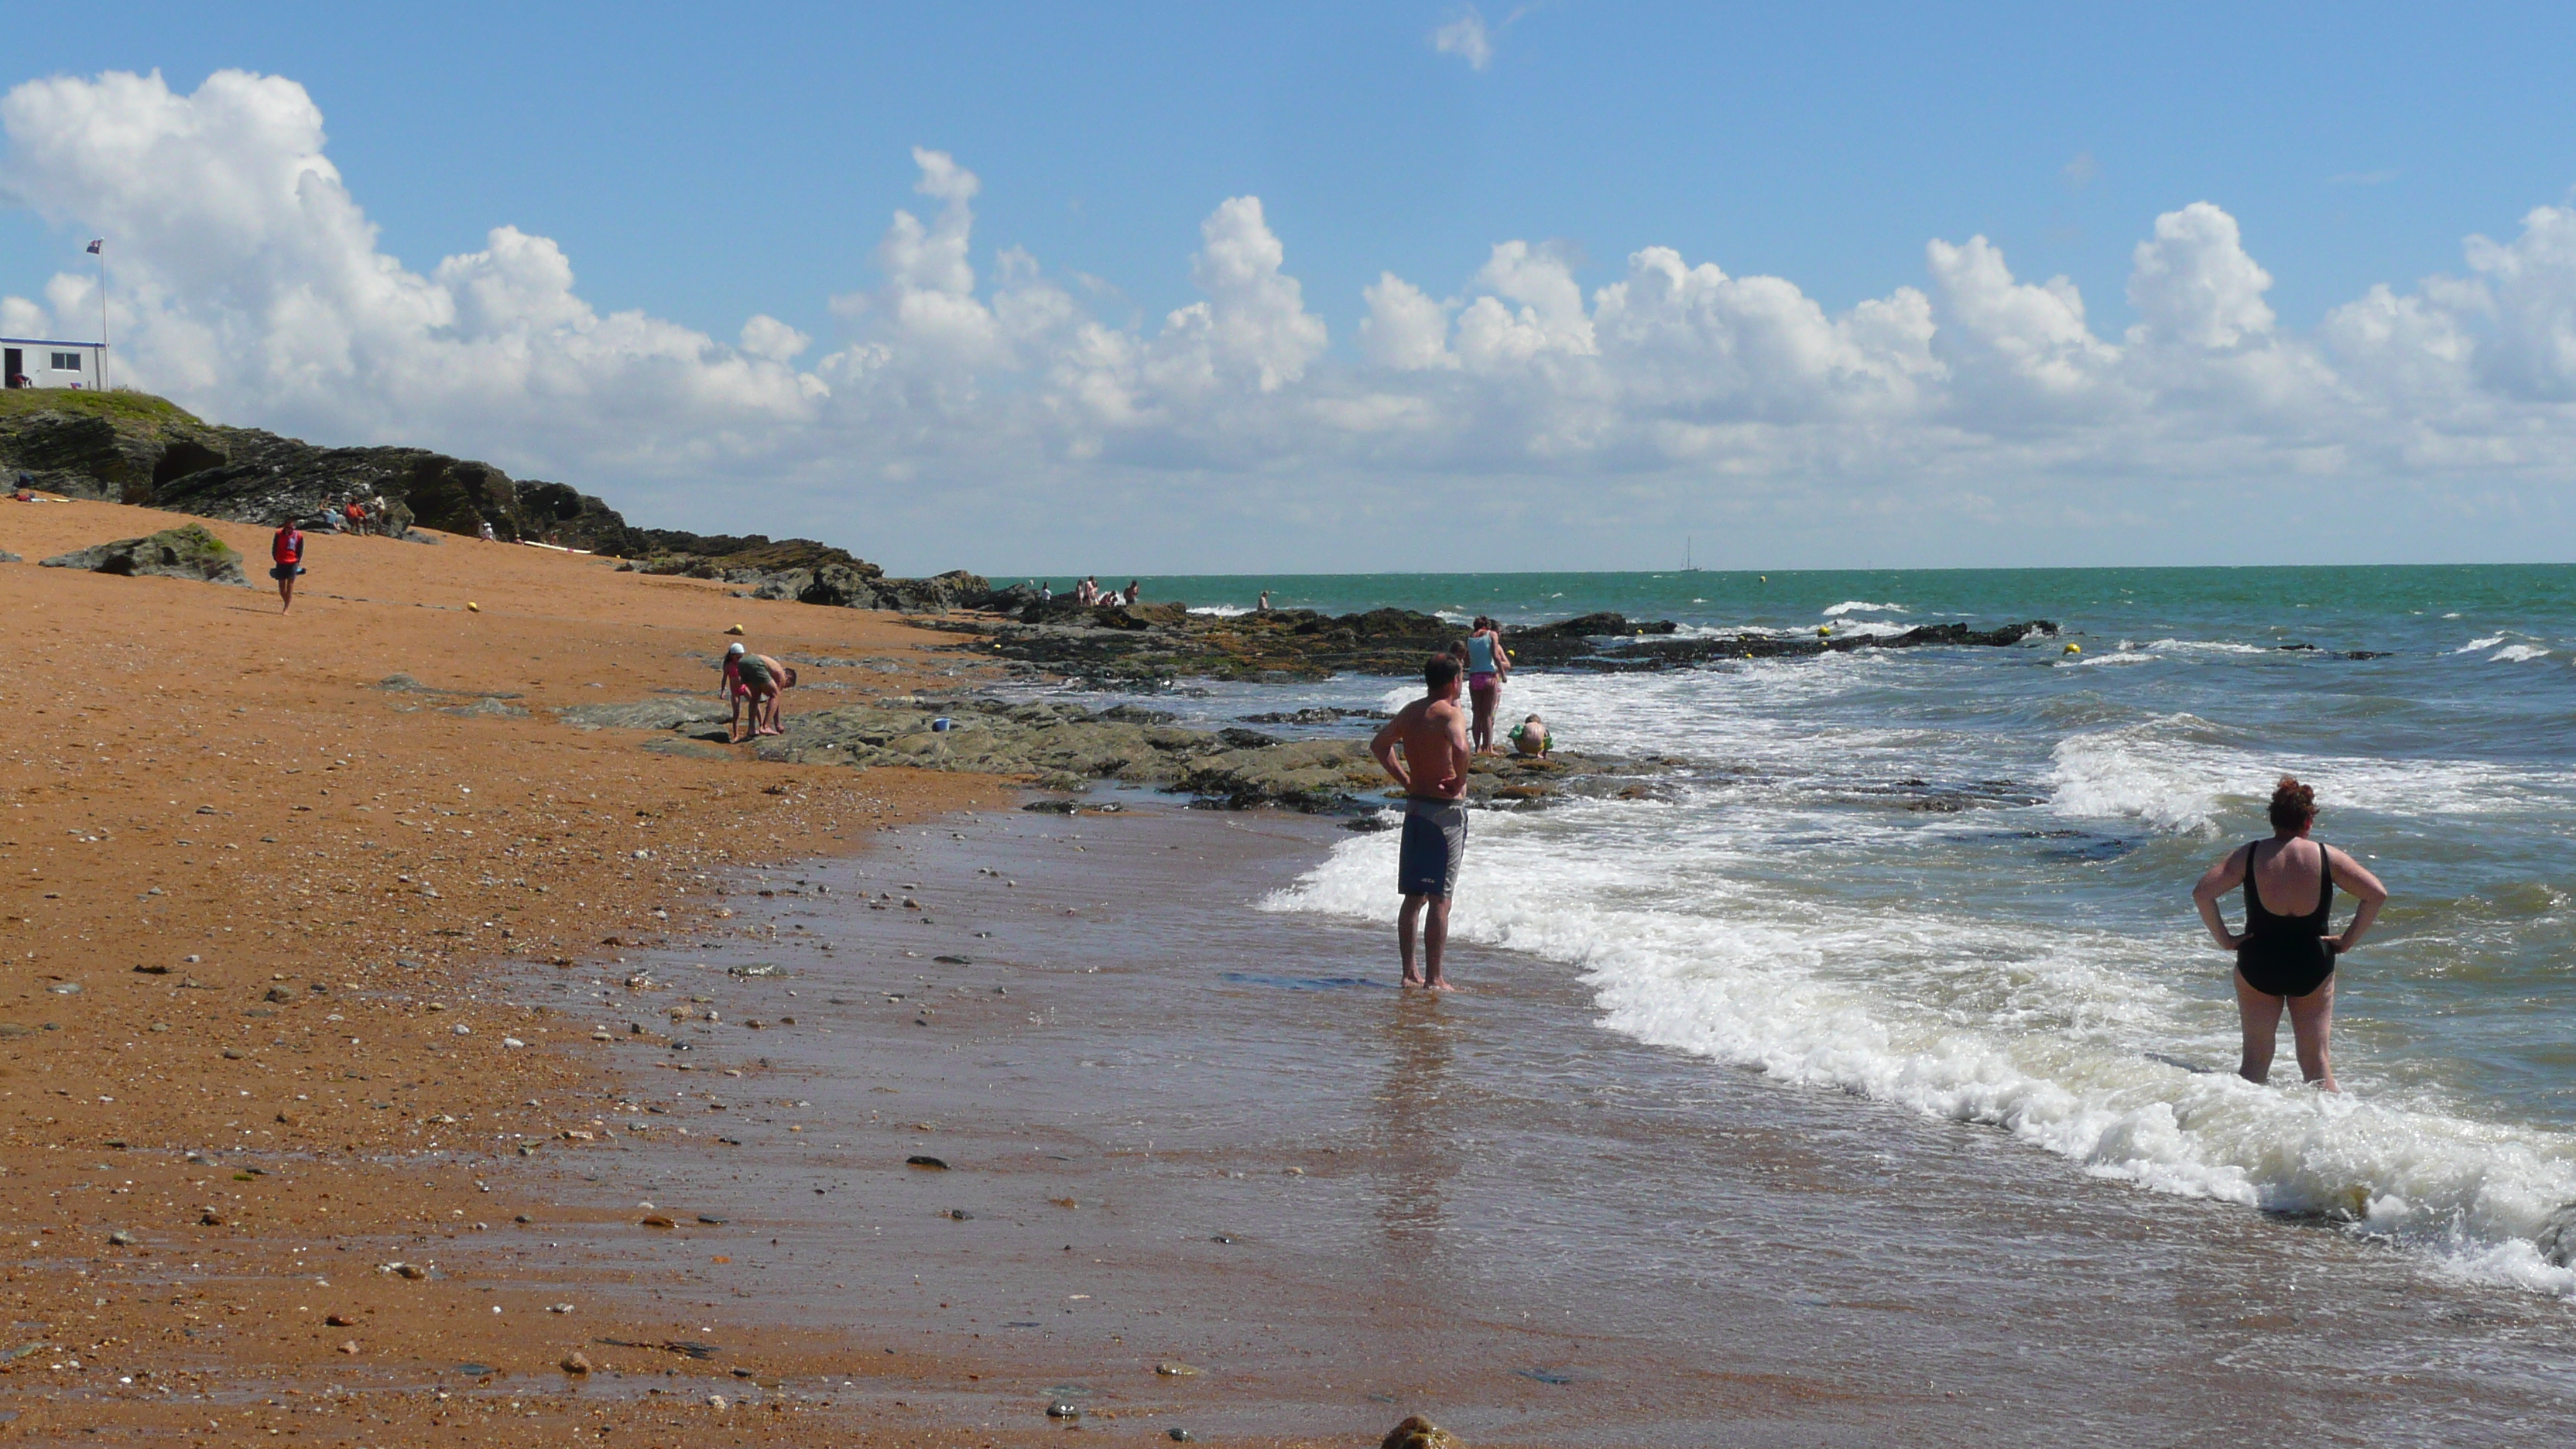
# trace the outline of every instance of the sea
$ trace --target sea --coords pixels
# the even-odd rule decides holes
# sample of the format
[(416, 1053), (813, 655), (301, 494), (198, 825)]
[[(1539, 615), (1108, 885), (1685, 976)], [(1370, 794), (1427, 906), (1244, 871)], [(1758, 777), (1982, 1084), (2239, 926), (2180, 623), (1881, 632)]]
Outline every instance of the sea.
[[(1923, 624), (2052, 621), (2059, 632), (2014, 646), (1864, 650), (1636, 673), (1522, 669), (1504, 691), (1504, 723), (1540, 712), (1561, 748), (1672, 760), (1657, 797), (1478, 813), (1452, 931), (1559, 968), (1588, 994), (1599, 1028), (1724, 1068), (1755, 1068), (1785, 1089), (1853, 1094), (1993, 1131), (2108, 1180), (2317, 1222), (2419, 1252), (2444, 1271), (2536, 1294), (2576, 1294), (2576, 1275), (2544, 1252), (2553, 1215), (2576, 1200), (2576, 704), (2576, 566), (2535, 566), (1192, 577), (1147, 579), (1145, 597), (1220, 613), (1271, 605), (1339, 613), (1389, 605), (1523, 626), (1603, 610), (1703, 633), (1890, 635)], [(2392, 892), (2379, 926), (2338, 972), (2333, 1044), (2340, 1096), (2302, 1087), (2285, 1026), (2271, 1083), (2240, 1080), (2231, 964), (2202, 930), (2189, 891), (2206, 866), (2266, 829), (2262, 805), (2284, 772), (2316, 787), (2320, 838), (2354, 853)], [(1353, 922), (1387, 918), (1396, 835), (1355, 832), (1260, 910)], [(1403, 680), (1347, 676), (1298, 686), (1176, 681), (1156, 705), (1209, 724), (1314, 705), (1390, 708), (1420, 692)]]

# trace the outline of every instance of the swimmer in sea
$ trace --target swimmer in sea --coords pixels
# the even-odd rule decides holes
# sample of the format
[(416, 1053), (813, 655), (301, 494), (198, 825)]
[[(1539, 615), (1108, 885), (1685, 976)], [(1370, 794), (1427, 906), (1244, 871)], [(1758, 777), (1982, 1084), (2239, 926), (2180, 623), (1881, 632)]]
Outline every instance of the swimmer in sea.
[[(2244, 1034), (2240, 1075), (2254, 1083), (2266, 1082), (2276, 1047), (2279, 1020), (2285, 1004), (2291, 1016), (2296, 1052), (2306, 1081), (2327, 1092), (2337, 1091), (2328, 1054), (2337, 958), (2355, 948), (2374, 922), (2389, 894), (2380, 881), (2348, 853), (2310, 839), (2316, 813), (2313, 789), (2284, 774), (2268, 805), (2275, 837), (2238, 848), (2207, 870), (2192, 892), (2199, 913), (2218, 946), (2237, 955), (2235, 984)], [(2219, 912), (2218, 897), (2242, 883), (2248, 912), (2245, 932), (2231, 934)], [(2361, 903), (2341, 934), (2327, 934), (2332, 897), (2338, 883)]]

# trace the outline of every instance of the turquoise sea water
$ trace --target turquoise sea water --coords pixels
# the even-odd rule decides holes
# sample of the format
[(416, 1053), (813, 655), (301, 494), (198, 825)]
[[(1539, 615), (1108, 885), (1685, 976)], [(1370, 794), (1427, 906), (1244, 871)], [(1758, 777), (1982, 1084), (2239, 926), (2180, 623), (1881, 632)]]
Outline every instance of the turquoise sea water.
[[(2576, 1198), (2576, 754), (2576, 566), (2491, 567), (1386, 576), (1149, 579), (1145, 597), (1240, 609), (1269, 587), (1274, 606), (1346, 611), (1389, 604), (1520, 624), (1605, 609), (1700, 628), (1887, 633), (1924, 622), (2056, 620), (2064, 635), (2014, 648), (1884, 651), (1633, 675), (1521, 672), (1503, 702), (1507, 719), (1539, 709), (1574, 746), (1680, 757), (1664, 798), (1480, 817), (1455, 920), (1461, 932), (1558, 961), (1593, 987), (1605, 1027), (1722, 1061), (1977, 1121), (2145, 1186), (2337, 1217), (2493, 1275), (2563, 1293), (2576, 1283), (2540, 1251), (2552, 1212)], [(2283, 770), (2314, 783), (2325, 811), (2318, 835), (2363, 856), (2395, 893), (2381, 926), (2338, 978), (2338, 1100), (2299, 1089), (2285, 1031), (2272, 1085), (2239, 1082), (2229, 964), (2200, 931), (2187, 891), (2208, 861), (2264, 830), (2260, 803)], [(1362, 918), (1391, 906), (1392, 838), (1359, 836), (1272, 907)], [(1295, 690), (1202, 686), (1166, 703), (1211, 720), (1310, 702), (1389, 703), (1412, 693), (1400, 680), (1346, 678)]]

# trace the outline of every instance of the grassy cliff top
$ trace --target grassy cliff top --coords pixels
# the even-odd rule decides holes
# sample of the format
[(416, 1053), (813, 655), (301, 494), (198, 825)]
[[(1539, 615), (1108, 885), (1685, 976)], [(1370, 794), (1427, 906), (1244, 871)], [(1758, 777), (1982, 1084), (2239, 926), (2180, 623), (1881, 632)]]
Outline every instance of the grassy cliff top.
[(202, 421), (162, 397), (121, 387), (104, 391), (31, 388), (0, 390), (0, 420), (45, 411), (102, 417), (112, 420), (148, 424), (174, 424), (203, 426)]

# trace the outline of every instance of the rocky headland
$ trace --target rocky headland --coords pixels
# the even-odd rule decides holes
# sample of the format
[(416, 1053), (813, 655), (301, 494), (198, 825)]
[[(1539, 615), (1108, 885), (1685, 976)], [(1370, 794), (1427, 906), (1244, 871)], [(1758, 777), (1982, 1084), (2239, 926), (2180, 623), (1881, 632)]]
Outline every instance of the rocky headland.
[[(1024, 674), (1064, 677), (1106, 687), (1158, 687), (1186, 678), (1288, 682), (1351, 674), (1409, 677), (1459, 636), (1459, 626), (1429, 614), (1390, 607), (1335, 617), (1303, 609), (1225, 616), (1191, 613), (1179, 602), (1091, 608), (1061, 599), (1023, 603), (1014, 614), (930, 620), (931, 626), (976, 637), (975, 653), (1011, 662)], [(1926, 625), (1888, 636), (1821, 627), (1813, 637), (1769, 632), (1683, 633), (1673, 621), (1634, 621), (1616, 613), (1596, 613), (1505, 633), (1516, 665), (1604, 672), (1648, 671), (1744, 659), (1811, 656), (1831, 652), (1939, 646), (2008, 647), (2056, 635), (2056, 624), (2039, 619), (1981, 631), (1958, 623)]]
[(741, 596), (856, 608), (928, 611), (982, 607), (996, 598), (986, 580), (960, 570), (927, 579), (900, 579), (842, 549), (811, 540), (721, 536), (635, 527), (602, 499), (558, 482), (513, 479), (497, 466), (413, 447), (326, 447), (262, 430), (207, 423), (164, 399), (130, 391), (85, 392), (47, 389), (0, 392), (0, 471), (66, 497), (137, 505), (224, 521), (272, 526), (290, 516), (312, 525), (352, 497), (384, 500), (377, 531), (428, 544), (449, 536), (475, 537), (486, 525), (503, 541), (540, 543), (630, 560), (638, 571), (724, 581)]

